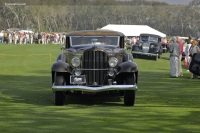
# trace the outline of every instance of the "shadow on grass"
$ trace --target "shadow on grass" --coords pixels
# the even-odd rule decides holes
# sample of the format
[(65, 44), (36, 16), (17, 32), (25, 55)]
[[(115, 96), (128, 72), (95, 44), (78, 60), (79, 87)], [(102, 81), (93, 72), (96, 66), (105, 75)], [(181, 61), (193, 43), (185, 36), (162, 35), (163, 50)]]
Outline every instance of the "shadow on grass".
[(72, 95), (67, 95), (66, 98), (66, 104), (74, 104), (89, 105), (89, 106), (91, 105), (95, 105), (112, 106), (123, 106), (123, 104), (121, 103), (121, 104), (118, 102), (123, 102), (122, 101), (120, 96), (111, 95), (97, 94), (92, 95), (94, 94), (89, 95), (91, 94), (70, 94)]
[[(141, 132), (195, 132), (199, 130), (198, 124), (200, 120), (198, 115), (200, 111), (198, 111), (200, 97), (199, 90), (199, 80), (193, 80), (189, 81), (185, 78), (174, 79), (168, 78), (167, 73), (162, 73), (144, 72), (146, 73), (141, 72), (139, 80), (140, 80), (138, 92), (136, 98), (136, 104), (134, 108), (130, 107), (124, 107), (122, 101), (119, 97), (114, 97), (86, 95), (77, 95), (75, 96), (71, 95), (65, 100), (69, 100), (69, 104), (75, 104), (77, 105), (58, 107), (53, 106), (53, 100), (51, 88), (51, 81), (50, 76), (18, 76), (0, 75), (0, 94), (4, 97), (0, 97), (2, 108), (1, 110), (5, 117), (0, 119), (5, 122), (0, 124), (0, 128), (2, 125), (2, 131), (7, 132), (39, 132), (43, 133), (58, 132), (80, 132), (84, 133), (91, 132), (113, 132), (117, 133), (124, 132), (133, 132), (131, 131)], [(188, 89), (188, 83), (190, 86)]]
[(170, 58), (169, 57), (165, 57), (161, 56), (160, 58), (166, 60), (168, 60), (169, 62)]
[[(138, 86), (139, 88), (137, 92), (136, 99), (136, 104), (142, 104), (146, 103), (153, 104), (159, 103), (165, 105), (172, 105), (172, 106), (176, 105), (180, 106), (181, 105), (185, 106), (186, 105), (190, 106), (193, 105), (197, 106), (199, 105), (197, 101), (199, 101), (200, 94), (198, 93), (199, 89), (199, 80), (188, 80), (187, 78), (183, 77), (175, 79), (169, 78), (168, 73), (148, 72), (144, 73), (142, 71), (139, 75), (139, 81)], [(9, 101), (13, 102), (17, 102), (29, 104), (42, 105), (54, 105), (53, 100), (53, 93), (51, 87), (51, 76), (26, 76), (4, 75), (0, 75), (0, 82), (1, 92), (4, 96), (0, 99), (7, 97)], [(104, 95), (69, 95), (66, 99), (66, 104), (74, 104), (93, 105), (97, 104), (106, 105), (120, 106), (123, 105), (123, 97)], [(40, 73), (41, 71), (37, 72)]]
[(1, 91), (2, 94), (5, 95), (5, 99), (3, 99), (10, 102), (21, 103), (31, 104), (44, 105), (48, 105), (51, 100), (51, 95), (50, 89), (51, 91), (50, 81), (47, 76), (31, 76), (5, 75), (0, 75)]
[[(156, 61), (155, 57), (156, 58), (155, 56), (145, 55), (133, 55), (134, 59), (138, 59), (149, 60)], [(159, 61), (159, 58), (158, 59)]]
[[(6, 101), (17, 103), (22, 103), (40, 105), (45, 105), (49, 106), (50, 105), (54, 105), (53, 100), (53, 93), (51, 87), (51, 78), (47, 76), (20, 76), (0, 75), (1, 91), (2, 95), (5, 95), (0, 98)], [(115, 106), (120, 105), (118, 106), (122, 105), (116, 102), (121, 102), (121, 101), (120, 97), (116, 96), (106, 95), (75, 95), (71, 94), (66, 96), (66, 104), (76, 104), (93, 105), (98, 104), (107, 105), (111, 105)]]

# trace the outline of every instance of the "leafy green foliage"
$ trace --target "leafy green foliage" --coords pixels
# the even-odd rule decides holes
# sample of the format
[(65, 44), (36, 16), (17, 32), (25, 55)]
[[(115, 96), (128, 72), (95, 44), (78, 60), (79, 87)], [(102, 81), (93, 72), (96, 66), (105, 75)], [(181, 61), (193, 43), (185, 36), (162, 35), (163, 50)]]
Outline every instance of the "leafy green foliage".
[(150, 132), (163, 132), (167, 133), (188, 132), (192, 133), (200, 131), (199, 122), (200, 124), (199, 111), (200, 106), (199, 102), (200, 98), (199, 89), (199, 80), (188, 80), (189, 74), (183, 67), (184, 76), (176, 79), (169, 78), (169, 54), (165, 53), (158, 61), (142, 59), (134, 59), (139, 68), (139, 80), (138, 87), (139, 87), (136, 98), (136, 103), (134, 107), (125, 107), (123, 104), (123, 98), (115, 97), (110, 98), (106, 96), (102, 97), (86, 96), (72, 96), (68, 98), (69, 104), (60, 107), (54, 106), (51, 88), (51, 77), (50, 73), (52, 64), (60, 51), (60, 45), (12, 45), (0, 44), (0, 107), (1, 105), (0, 114), (0, 126), (1, 132), (10, 133), (56, 133), (54, 132), (64, 133), (68, 132), (75, 133), (86, 133), (90, 132), (97, 133), (107, 132), (111, 133)]
[[(0, 24), (0, 30), (5, 30), (11, 28), (20, 28), (24, 29), (29, 28), (33, 29), (36, 32), (68, 32), (78, 30), (92, 30), (100, 28), (109, 24), (116, 24), (139, 25), (148, 25), (168, 35), (189, 36), (189, 35), (194, 36), (198, 35), (200, 28), (199, 22), (197, 18), (200, 16), (198, 3), (194, 2), (191, 3), (192, 6), (176, 5), (169, 5), (165, 3), (161, 2), (140, 0), (55, 0), (36, 0), (32, 1), (28, 0), (0, 0)], [(15, 5), (8, 5), (13, 4)]]

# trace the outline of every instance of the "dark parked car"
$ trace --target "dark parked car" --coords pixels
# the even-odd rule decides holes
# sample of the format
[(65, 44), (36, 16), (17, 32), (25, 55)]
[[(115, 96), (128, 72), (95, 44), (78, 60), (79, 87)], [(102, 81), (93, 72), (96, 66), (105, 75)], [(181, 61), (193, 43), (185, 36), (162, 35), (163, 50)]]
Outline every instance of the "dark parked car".
[(133, 57), (153, 57), (153, 59), (157, 60), (161, 55), (163, 51), (162, 47), (160, 43), (161, 41), (161, 37), (156, 35), (150, 34), (141, 34), (140, 37), (139, 41), (133, 45), (132, 50)]
[(82, 94), (88, 93), (93, 95), (101, 93), (110, 94), (119, 94), (120, 96), (124, 96), (124, 104), (128, 106), (133, 106), (135, 102), (135, 98), (137, 89), (138, 75), (138, 68), (137, 64), (133, 60), (133, 56), (125, 52), (124, 45), (124, 34), (119, 32), (111, 31), (96, 30), (92, 31), (76, 31), (66, 34), (66, 45), (62, 48), (63, 52), (57, 56), (57, 60), (52, 66), (52, 87), (54, 94), (55, 105), (64, 105), (66, 101), (65, 97), (73, 93)]

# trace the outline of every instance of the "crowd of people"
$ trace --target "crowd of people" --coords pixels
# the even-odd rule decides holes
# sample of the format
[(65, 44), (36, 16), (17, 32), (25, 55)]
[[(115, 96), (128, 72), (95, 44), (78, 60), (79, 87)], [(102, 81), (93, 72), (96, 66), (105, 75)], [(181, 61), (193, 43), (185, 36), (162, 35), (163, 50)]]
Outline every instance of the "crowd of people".
[[(200, 50), (199, 46), (200, 40), (198, 39), (193, 39), (192, 37), (188, 37), (188, 39), (184, 40), (184, 44), (183, 42), (179, 36), (175, 37), (172, 37), (170, 44), (169, 50), (170, 54), (170, 69), (171, 77), (173, 78), (177, 78), (181, 76), (183, 76), (182, 65), (182, 59), (183, 51), (185, 55), (184, 64), (184, 66), (185, 64), (188, 68), (192, 59), (192, 56), (196, 53), (200, 52)], [(189, 79), (200, 78), (200, 76), (194, 75), (192, 72), (191, 75), (189, 78)], [(184, 45), (185, 42), (185, 47)]]
[[(163, 37), (160, 43), (161, 44), (167, 44), (167, 48), (170, 54), (170, 77), (173, 78), (177, 78), (183, 76), (182, 61), (184, 61), (184, 64), (188, 69), (187, 71), (189, 72), (189, 68), (191, 60), (192, 60), (192, 56), (196, 53), (200, 52), (200, 37), (195, 39), (190, 36), (186, 38), (182, 38), (179, 36), (176, 36), (168, 38)], [(126, 45), (127, 49), (131, 49), (131, 47), (140, 39), (137, 37), (126, 37), (125, 40)], [(194, 75), (192, 72), (190, 77), (188, 77), (189, 79), (200, 78), (200, 76)], [(184, 56), (184, 57), (181, 56), (185, 55)]]
[(63, 33), (51, 33), (39, 32), (33, 33), (35, 32), (19, 32), (21, 31), (6, 32), (2, 30), (0, 33), (0, 43), (12, 44), (13, 43), (17, 45), (18, 43), (19, 45), (26, 44), (41, 44), (45, 45), (50, 43), (53, 44), (63, 44), (65, 39), (65, 34)]

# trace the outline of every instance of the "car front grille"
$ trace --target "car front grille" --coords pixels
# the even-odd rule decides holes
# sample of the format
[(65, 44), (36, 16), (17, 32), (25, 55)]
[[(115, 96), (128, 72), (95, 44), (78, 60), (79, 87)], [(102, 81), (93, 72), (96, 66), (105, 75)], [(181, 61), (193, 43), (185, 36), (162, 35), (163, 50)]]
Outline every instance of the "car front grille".
[(143, 47), (143, 51), (144, 53), (148, 53), (149, 49), (149, 43), (145, 42), (144, 42), (142, 46)]
[(86, 85), (103, 85), (106, 77), (106, 69), (108, 65), (108, 60), (107, 56), (105, 52), (101, 51), (89, 50), (91, 51), (86, 51), (84, 52), (82, 61), (83, 74), (86, 75)]

